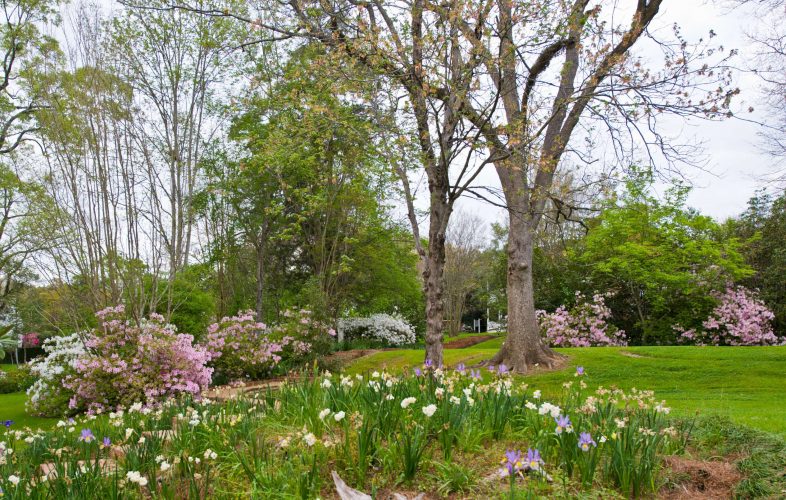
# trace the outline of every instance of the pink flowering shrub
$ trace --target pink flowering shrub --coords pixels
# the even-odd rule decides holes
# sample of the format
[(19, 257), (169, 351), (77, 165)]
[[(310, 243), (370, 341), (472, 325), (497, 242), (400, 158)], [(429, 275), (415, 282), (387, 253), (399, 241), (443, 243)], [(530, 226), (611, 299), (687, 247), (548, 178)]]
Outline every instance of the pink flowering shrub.
[(589, 302), (582, 294), (577, 292), (575, 303), (571, 309), (561, 306), (551, 314), (541, 310), (537, 311), (539, 323), (543, 334), (551, 346), (562, 347), (622, 346), (627, 345), (624, 331), (619, 329), (607, 322), (611, 315), (611, 311), (605, 304), (604, 296), (596, 293)]
[(138, 402), (152, 404), (180, 394), (198, 394), (210, 384), (213, 369), (206, 366), (211, 357), (205, 348), (195, 344), (193, 335), (177, 332), (174, 326), (165, 324), (164, 318), (155, 312), (139, 324), (125, 319), (123, 305), (99, 311), (96, 315), (100, 322), (99, 326), (84, 335), (85, 352), (73, 362), (74, 373), (63, 378), (63, 387), (72, 393), (68, 404), (69, 410), (94, 410), (129, 405)]
[(21, 338), (21, 347), (25, 348), (29, 348), (38, 347), (41, 342), (39, 337), (36, 332), (30, 332), (25, 334)]
[(284, 321), (272, 328), (255, 320), (253, 311), (242, 311), (237, 316), (225, 317), (208, 328), (206, 345), (211, 357), (210, 365), (215, 369), (216, 377), (220, 382), (237, 380), (242, 378), (259, 379), (273, 375), (278, 368), (289, 369), (311, 359), (318, 353), (323, 353), (333, 341), (334, 331), (312, 318), (310, 312), (306, 310), (284, 312)]
[(253, 311), (242, 311), (236, 316), (222, 318), (219, 322), (209, 326), (206, 345), (211, 357), (210, 365), (214, 367), (217, 378), (225, 380), (232, 380), (244, 378), (258, 379), (270, 374), (273, 369), (282, 359), (284, 347), (294, 339), (285, 336), (279, 341), (271, 340), (271, 330), (263, 323), (255, 321)]
[(679, 340), (684, 343), (694, 343), (700, 345), (726, 345), (731, 346), (776, 345), (782, 342), (774, 333), (772, 327), (773, 313), (758, 297), (754, 292), (743, 287), (733, 287), (729, 286), (724, 293), (717, 296), (719, 302), (710, 315), (702, 324), (703, 329), (690, 329), (686, 330), (679, 325), (672, 327), (679, 335)]
[(272, 329), (274, 333), (281, 338), (291, 338), (301, 343), (299, 344), (291, 342), (285, 347), (285, 358), (290, 361), (289, 365), (295, 365), (312, 359), (319, 355), (323, 355), (331, 352), (336, 342), (337, 335), (336, 330), (313, 316), (312, 312), (306, 309), (295, 311), (288, 310), (283, 313), (284, 319)]

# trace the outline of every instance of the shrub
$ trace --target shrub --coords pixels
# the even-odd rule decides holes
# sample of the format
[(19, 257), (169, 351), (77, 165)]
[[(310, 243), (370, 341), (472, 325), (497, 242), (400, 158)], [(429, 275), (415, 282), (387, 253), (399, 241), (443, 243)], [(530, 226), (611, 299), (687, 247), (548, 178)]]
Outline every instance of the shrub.
[(209, 359), (208, 351), (193, 343), (193, 336), (177, 332), (174, 326), (165, 324), (163, 317), (155, 313), (138, 323), (123, 319), (124, 307), (120, 306), (99, 311), (96, 315), (100, 323), (98, 327), (86, 333), (56, 338), (51, 345), (45, 344), (48, 356), (33, 363), (32, 370), (41, 377), (30, 390), (30, 405), (36, 413), (52, 415), (85, 410), (91, 411), (128, 405), (138, 402), (153, 404), (169, 397), (185, 393), (197, 395), (210, 384), (212, 369), (205, 365)]
[(346, 341), (350, 341), (358, 339), (366, 339), (380, 342), (390, 346), (397, 346), (415, 343), (415, 329), (403, 317), (397, 314), (390, 315), (386, 314), (375, 314), (365, 318), (346, 318), (338, 321), (339, 337)]
[(87, 354), (83, 339), (84, 334), (74, 333), (70, 335), (52, 337), (43, 341), (43, 348), (46, 355), (34, 359), (29, 364), (32, 374), (38, 378), (27, 391), (28, 397), (28, 408), (32, 413), (40, 415), (59, 415), (64, 413), (73, 394), (74, 393), (63, 386), (65, 379), (72, 376), (76, 373), (75, 367), (77, 360)]
[(12, 370), (8, 372), (0, 369), (0, 394), (18, 392), (27, 390), (35, 381), (35, 377), (31, 373), (30, 369), (28, 365), (20, 365), (18, 369)]
[(772, 325), (774, 314), (758, 297), (756, 293), (743, 287), (733, 287), (729, 286), (724, 293), (717, 296), (719, 302), (710, 315), (702, 324), (703, 329), (693, 329), (685, 330), (678, 324), (672, 328), (680, 334), (679, 340), (700, 345), (717, 345), (740, 346), (763, 345), (776, 345), (782, 342), (773, 332)]
[(214, 367), (217, 379), (224, 381), (237, 379), (245, 377), (256, 379), (269, 375), (275, 366), (281, 361), (284, 347), (291, 340), (287, 337), (278, 342), (270, 339), (270, 331), (264, 323), (254, 321), (254, 311), (242, 311), (238, 316), (224, 317), (219, 322), (209, 326), (206, 344), (211, 357), (210, 365)]
[(272, 328), (274, 338), (290, 340), (284, 344), (283, 358), (288, 367), (297, 366), (332, 351), (335, 344), (336, 331), (323, 322), (313, 316), (312, 312), (306, 309), (295, 311), (288, 310), (283, 313), (284, 319)]
[(605, 304), (604, 296), (596, 293), (589, 302), (582, 294), (577, 292), (574, 306), (569, 310), (563, 305), (554, 312), (537, 311), (540, 327), (544, 336), (552, 346), (561, 347), (623, 346), (627, 344), (624, 331), (607, 322), (611, 315), (611, 311)]

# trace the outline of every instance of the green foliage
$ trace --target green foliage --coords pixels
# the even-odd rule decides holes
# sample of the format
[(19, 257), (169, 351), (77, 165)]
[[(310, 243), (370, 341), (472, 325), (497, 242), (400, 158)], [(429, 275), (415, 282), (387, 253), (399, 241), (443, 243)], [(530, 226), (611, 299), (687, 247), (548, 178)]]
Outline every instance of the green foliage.
[[(209, 326), (215, 317), (216, 306), (215, 299), (209, 288), (209, 283), (211, 270), (206, 265), (196, 265), (187, 267), (177, 274), (176, 278), (169, 289), (161, 293), (162, 297), (159, 301), (158, 313), (166, 314), (167, 300), (171, 296), (172, 304), (172, 311), (169, 321), (177, 327), (179, 332), (192, 334), (198, 340), (203, 338)], [(159, 282), (159, 286), (169, 286)]]
[(715, 303), (710, 292), (724, 289), (727, 282), (750, 276), (753, 271), (744, 263), (740, 250), (740, 242), (734, 238), (724, 238), (720, 226), (712, 219), (684, 207), (689, 188), (676, 184), (667, 191), (662, 202), (649, 192), (653, 182), (651, 172), (635, 170), (620, 200), (612, 200), (591, 226), (582, 248), (577, 251), (577, 259), (588, 268), (595, 288), (616, 294), (608, 303), (615, 312), (615, 319), (628, 334), (632, 343), (671, 343), (674, 339), (673, 324), (696, 325), (707, 316)]
[(219, 311), (225, 313), (238, 306), (248, 307), (258, 303), (260, 318), (269, 323), (279, 322), (282, 311), (292, 307), (307, 307), (331, 320), (348, 313), (365, 314), (398, 309), (405, 314), (419, 318), (422, 301), (416, 268), (417, 258), (411, 250), (410, 236), (387, 217), (383, 203), (390, 177), (381, 159), (371, 117), (365, 108), (348, 97), (352, 91), (327, 70), (328, 56), (310, 45), (293, 52), (278, 74), (266, 65), (257, 69), (258, 85), (232, 124), (231, 138), (244, 146), (245, 157), (238, 159), (218, 148), (205, 164), (211, 182), (197, 197), (199, 211), (212, 219), (223, 232), (212, 242), (211, 259), (219, 268), (214, 285), (219, 292)]
[(35, 382), (35, 378), (31, 373), (27, 365), (22, 365), (17, 369), (4, 370), (4, 369), (0, 367), (0, 394), (5, 394), (9, 393), (22, 392), (26, 391)]

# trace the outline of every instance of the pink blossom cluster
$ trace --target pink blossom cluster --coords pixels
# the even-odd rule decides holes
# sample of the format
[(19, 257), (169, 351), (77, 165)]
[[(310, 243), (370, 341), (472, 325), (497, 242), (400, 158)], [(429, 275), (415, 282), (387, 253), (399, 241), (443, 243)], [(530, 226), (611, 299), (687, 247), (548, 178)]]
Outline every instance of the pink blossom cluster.
[(756, 293), (744, 287), (736, 287), (728, 286), (724, 293), (717, 296), (719, 302), (710, 315), (702, 324), (703, 330), (690, 329), (686, 330), (677, 324), (673, 327), (680, 335), (680, 341), (694, 343), (700, 345), (720, 345), (739, 346), (762, 345), (777, 345), (783, 342), (774, 333), (772, 328), (773, 312), (758, 297)]
[(569, 309), (565, 306), (560, 306), (552, 314), (541, 310), (537, 311), (540, 328), (550, 345), (560, 347), (627, 346), (625, 332), (607, 322), (611, 317), (611, 311), (605, 304), (605, 297), (601, 294), (594, 294), (591, 301), (586, 300), (583, 294), (577, 292), (574, 306)]
[(153, 314), (139, 324), (123, 318), (123, 307), (102, 310), (96, 315), (101, 322), (99, 327), (87, 333), (83, 342), (87, 351), (74, 362), (75, 374), (63, 379), (63, 386), (73, 393), (68, 405), (71, 410), (87, 409), (92, 410), (125, 406), (141, 401), (153, 404), (170, 397), (185, 393), (197, 395), (211, 383), (212, 368), (206, 366), (211, 356), (205, 348), (196, 344), (192, 335), (177, 332), (174, 326), (165, 324), (163, 316)]
[(286, 335), (277, 340), (273, 339), (271, 330), (263, 323), (255, 321), (253, 311), (241, 311), (237, 316), (225, 317), (209, 327), (206, 344), (211, 360), (211, 365), (215, 368), (217, 373), (230, 380), (243, 377), (258, 378), (267, 375), (282, 359), (285, 347), (290, 346), (298, 352), (308, 352), (310, 345)]
[(21, 338), (21, 344), (23, 348), (38, 347), (41, 342), (39, 337), (36, 332), (31, 332), (24, 334)]

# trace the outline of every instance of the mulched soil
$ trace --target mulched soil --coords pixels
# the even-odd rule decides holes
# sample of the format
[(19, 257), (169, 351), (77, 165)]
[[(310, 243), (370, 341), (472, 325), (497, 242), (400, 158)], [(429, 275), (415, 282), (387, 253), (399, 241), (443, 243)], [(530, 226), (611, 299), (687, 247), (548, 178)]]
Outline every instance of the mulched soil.
[(477, 336), (467, 337), (447, 342), (443, 346), (443, 348), (448, 349), (458, 349), (467, 348), (483, 342), (497, 338), (497, 336), (493, 335), (479, 335)]
[(673, 500), (718, 499), (733, 498), (736, 485), (742, 480), (742, 475), (737, 468), (734, 462), (730, 459), (711, 461), (694, 460), (677, 456), (670, 456), (665, 458), (665, 466), (671, 470), (670, 477), (677, 483), (663, 489), (658, 496), (663, 499)]

